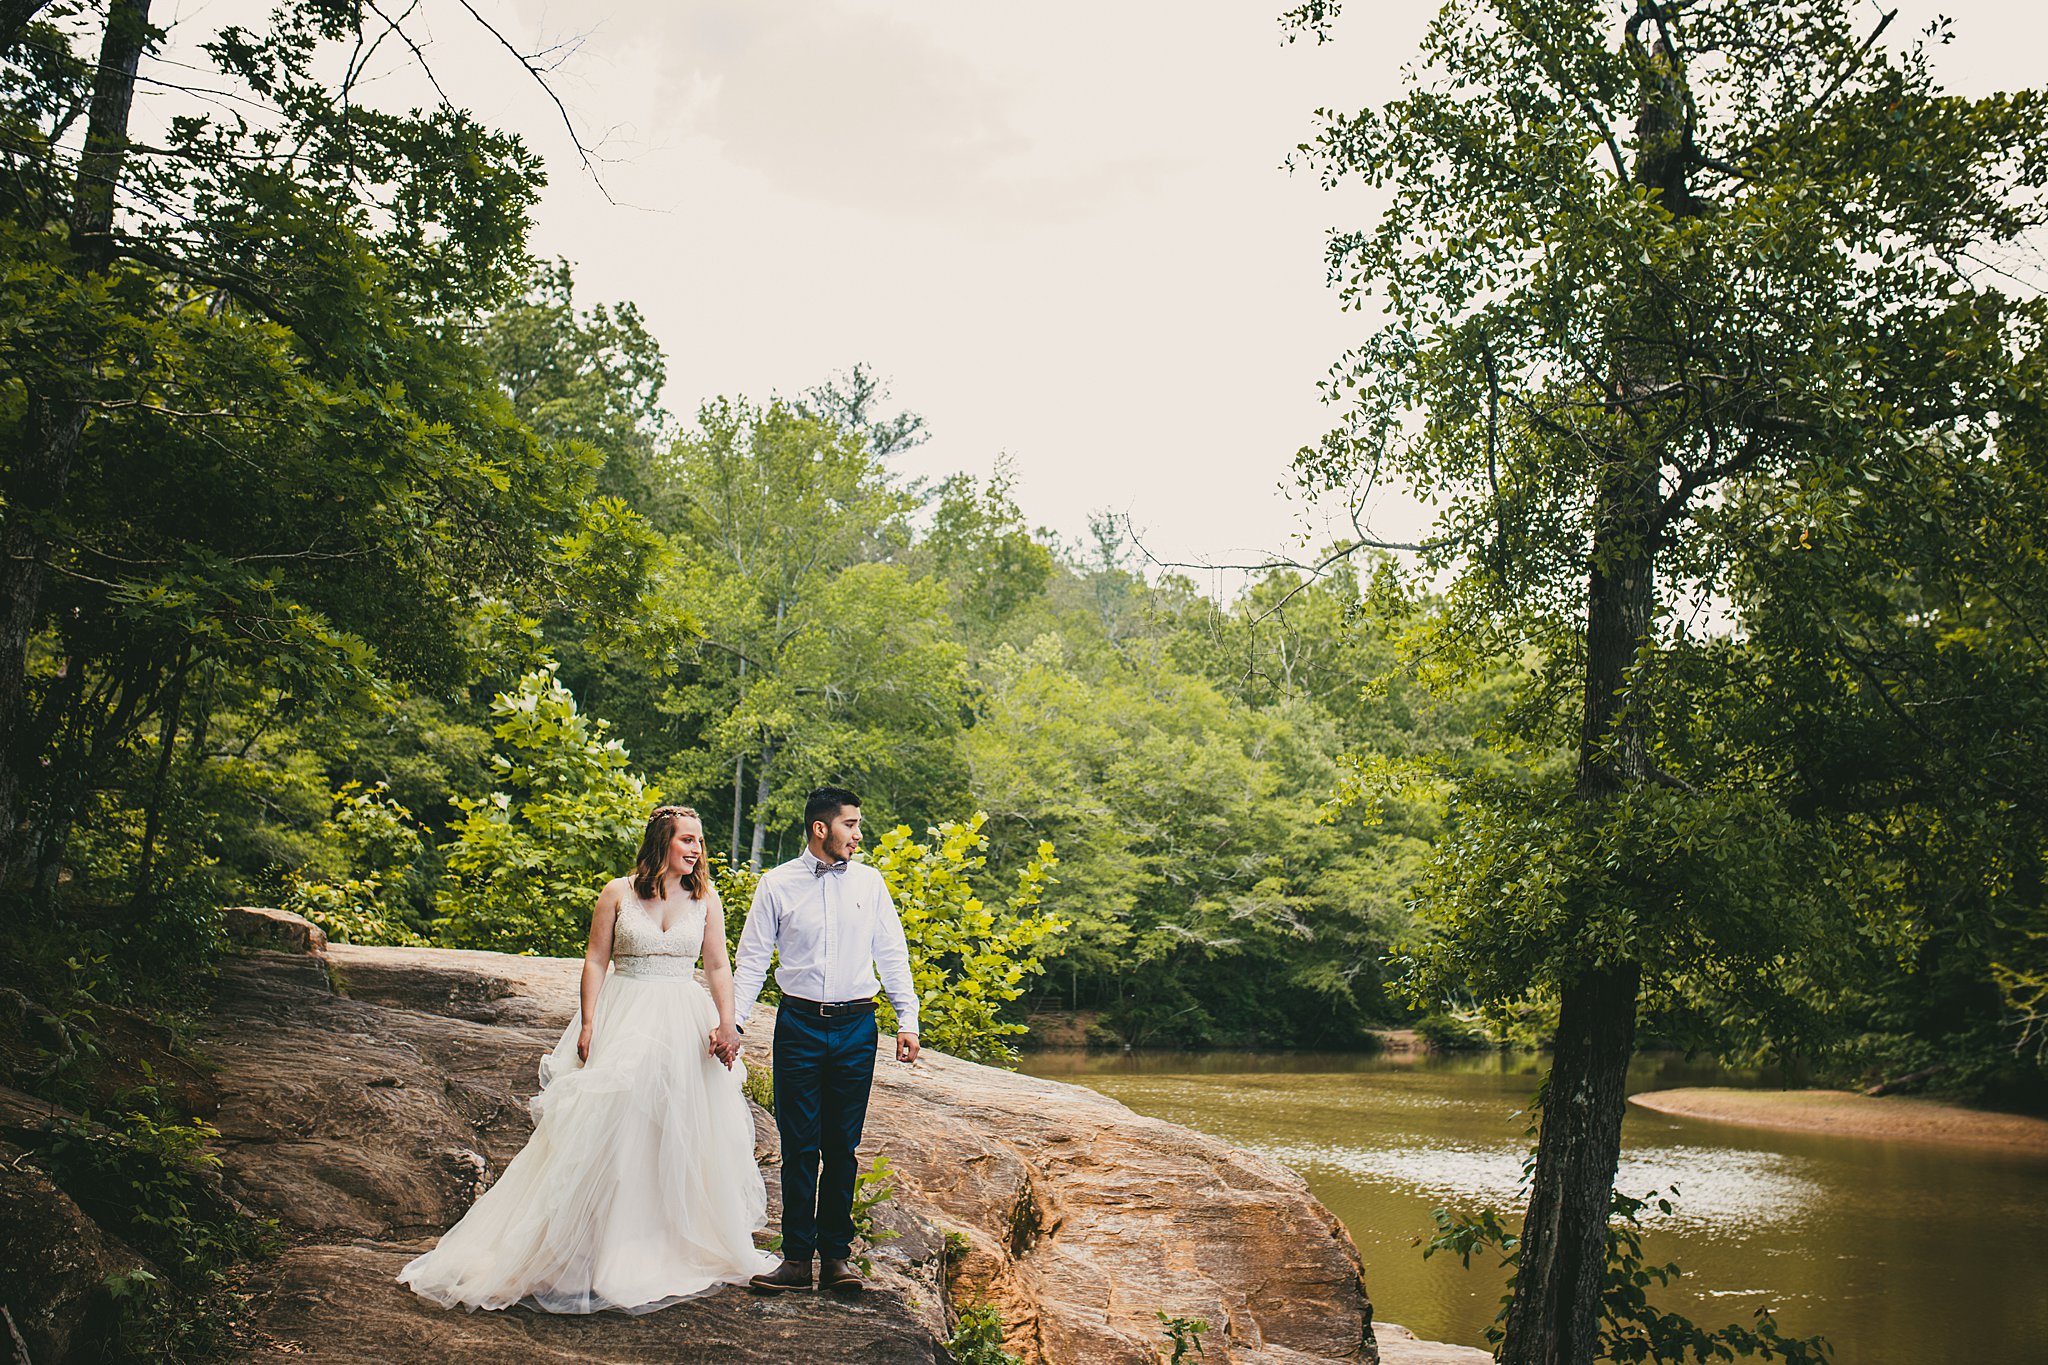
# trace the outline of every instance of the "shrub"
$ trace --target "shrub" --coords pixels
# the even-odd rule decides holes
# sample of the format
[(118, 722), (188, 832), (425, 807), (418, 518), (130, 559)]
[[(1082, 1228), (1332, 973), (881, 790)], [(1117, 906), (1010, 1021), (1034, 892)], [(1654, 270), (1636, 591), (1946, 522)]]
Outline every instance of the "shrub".
[(960, 1313), (954, 1334), (946, 1343), (946, 1348), (957, 1365), (1022, 1365), (1021, 1358), (1003, 1349), (1004, 1327), (999, 1311), (992, 1304), (984, 1302), (964, 1308)]
[(34, 1159), (89, 1217), (148, 1259), (164, 1276), (140, 1268), (110, 1278), (106, 1285), (116, 1309), (115, 1339), (106, 1344), (108, 1359), (172, 1362), (210, 1358), (226, 1347), (232, 1329), (221, 1287), (225, 1272), (237, 1263), (269, 1252), (275, 1244), (275, 1224), (250, 1219), (220, 1193), (213, 1175), (222, 1163), (205, 1145), (219, 1134), (203, 1121), (179, 1123), (131, 1109), (107, 1127), (77, 1120), (52, 1123), (33, 1150)]
[(775, 1101), (772, 1071), (758, 1067), (748, 1067), (742, 1089), (747, 1098), (772, 1115), (775, 1111)]
[[(1002, 905), (994, 907), (977, 894), (970, 877), (985, 867), (988, 838), (980, 832), (988, 817), (978, 811), (970, 820), (931, 827), (931, 843), (916, 842), (905, 825), (884, 833), (871, 858), (886, 880), (901, 917), (908, 942), (920, 1008), (921, 1042), (971, 1060), (1009, 1066), (1015, 1064), (1016, 1052), (1004, 1039), (1026, 1032), (1023, 1024), (1002, 1018), (1002, 1008), (1022, 994), (1024, 978), (1042, 971), (1042, 944), (1067, 930), (1067, 922), (1037, 908), (1057, 862), (1051, 843), (1041, 843), (1034, 858), (1020, 871), (1014, 891)], [(894, 1030), (894, 1014), (883, 1006), (883, 1030)]]
[(606, 723), (583, 716), (551, 664), (526, 675), (514, 691), (497, 695), (491, 706), (497, 749), (490, 762), (500, 788), (480, 800), (458, 800), (462, 814), (447, 852), (447, 880), (437, 898), (438, 928), (449, 945), (542, 955), (575, 956), (585, 947), (589, 910), (605, 883), (628, 867), (655, 794), (628, 767), (629, 759), (619, 741), (605, 738)]

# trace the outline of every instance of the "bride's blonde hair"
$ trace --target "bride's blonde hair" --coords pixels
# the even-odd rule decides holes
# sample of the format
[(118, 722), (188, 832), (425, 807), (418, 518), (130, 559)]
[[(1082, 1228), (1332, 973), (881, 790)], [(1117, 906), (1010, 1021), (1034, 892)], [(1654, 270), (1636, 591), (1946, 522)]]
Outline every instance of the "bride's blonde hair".
[[(684, 817), (701, 820), (696, 810), (687, 806), (666, 805), (655, 808), (649, 816), (637, 856), (633, 884), (636, 895), (643, 899), (658, 900), (665, 894), (668, 852), (677, 822)], [(709, 888), (708, 860), (701, 854), (695, 866), (679, 879), (687, 895), (694, 899), (703, 899)]]

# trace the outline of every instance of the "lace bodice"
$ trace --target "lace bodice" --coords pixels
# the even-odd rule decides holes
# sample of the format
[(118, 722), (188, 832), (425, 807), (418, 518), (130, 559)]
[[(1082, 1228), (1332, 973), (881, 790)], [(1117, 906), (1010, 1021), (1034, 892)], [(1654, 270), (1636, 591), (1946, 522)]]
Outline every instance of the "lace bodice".
[(663, 930), (658, 917), (663, 907), (642, 902), (628, 878), (624, 885), (614, 928), (612, 958), (615, 970), (623, 974), (643, 976), (690, 976), (702, 947), (706, 916), (706, 902), (700, 899), (672, 903), (667, 907), (675, 919), (668, 929)]

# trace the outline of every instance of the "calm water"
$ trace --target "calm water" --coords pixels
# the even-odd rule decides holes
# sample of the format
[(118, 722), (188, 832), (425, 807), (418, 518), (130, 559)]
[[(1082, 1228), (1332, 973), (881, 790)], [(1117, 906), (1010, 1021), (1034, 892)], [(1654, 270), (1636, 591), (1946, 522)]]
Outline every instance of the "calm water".
[[(1619, 1186), (1632, 1195), (1677, 1184), (1682, 1198), (1674, 1214), (1648, 1223), (1644, 1254), (1654, 1263), (1677, 1260), (1686, 1277), (1651, 1300), (1709, 1325), (1748, 1320), (1759, 1303), (1770, 1302), (1787, 1334), (1824, 1334), (1835, 1345), (1837, 1365), (2015, 1365), (2048, 1357), (2048, 1159), (1884, 1141), (1809, 1137), (1667, 1118), (1630, 1107)], [(1477, 1345), (1498, 1308), (1503, 1281), (1497, 1266), (1420, 1256), (1434, 1207), (1512, 1206), (1527, 1145), (1520, 1111), (1538, 1078), (1539, 1060), (1528, 1057), (1365, 1057), (1347, 1054), (1097, 1054), (1027, 1053), (1025, 1071), (1087, 1085), (1139, 1111), (1201, 1130), (1292, 1165), (1350, 1230), (1362, 1254), (1377, 1315), (1429, 1338)], [(1740, 1077), (1647, 1055), (1632, 1069), (1631, 1090), (1742, 1082)]]

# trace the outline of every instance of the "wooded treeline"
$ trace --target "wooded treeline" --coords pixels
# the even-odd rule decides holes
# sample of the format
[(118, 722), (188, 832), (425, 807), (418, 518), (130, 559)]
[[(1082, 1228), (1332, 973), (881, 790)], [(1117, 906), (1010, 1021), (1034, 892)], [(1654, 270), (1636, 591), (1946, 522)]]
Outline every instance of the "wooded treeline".
[[(447, 108), (393, 114), (357, 102), (364, 48), (406, 32), (350, 5), (285, 5), (266, 29), (225, 28), (198, 47), (215, 69), (180, 90), (143, 55), (162, 39), (144, 2), (34, 7), (7, 38), (5, 137), (8, 600), (3, 870), (22, 963), (72, 957), (178, 980), (217, 949), (217, 907), (244, 900), (290, 903), (342, 934), (573, 952), (594, 886), (620, 867), (653, 794), (699, 805), (714, 843), (742, 864), (789, 855), (803, 791), (827, 777), (855, 784), (878, 826), (925, 827), (984, 811), (993, 873), (1017, 876), (1050, 840), (1061, 862), (1045, 904), (1072, 926), (1045, 1002), (1107, 1010), (1114, 1036), (1143, 1041), (1357, 1041), (1364, 1023), (1398, 1018), (1383, 966), (1434, 819), (1421, 809), (1368, 831), (1320, 823), (1342, 753), (1365, 743), (1462, 744), (1482, 704), (1439, 703), (1397, 684), (1394, 707), (1362, 702), (1358, 683), (1392, 665), (1347, 570), (1310, 585), (1276, 572), (1238, 609), (1220, 608), (1179, 579), (1148, 581), (1107, 521), (1088, 546), (1059, 546), (1024, 525), (1002, 477), (919, 486), (892, 473), (889, 457), (922, 437), (864, 369), (782, 398), (717, 398), (680, 421), (663, 410), (664, 362), (632, 306), (578, 307), (566, 267), (531, 262), (523, 236), (542, 168), (517, 142)], [(1255, 630), (1249, 615), (1301, 589)]]
[[(591, 890), (619, 867), (654, 796), (698, 806), (713, 848), (740, 866), (792, 855), (802, 793), (826, 778), (856, 786), (875, 825), (923, 828), (983, 811), (991, 873), (1016, 877), (1049, 841), (1060, 859), (1042, 906), (1070, 925), (1024, 1006), (1099, 1011), (1102, 1038), (1145, 1044), (1355, 1045), (1377, 1023), (1547, 1038), (1577, 960), (1662, 963), (1640, 989), (1653, 1035), (1741, 1056), (1805, 1057), (1846, 1076), (1924, 1072), (1960, 1091), (2038, 1083), (2041, 902), (2043, 685), (2037, 307), (1911, 257), (1871, 284), (1838, 249), (1830, 313), (1758, 263), (1812, 260), (1841, 222), (1760, 212), (1733, 271), (1715, 214), (1652, 207), (1641, 159), (1521, 240), (1496, 161), (1400, 200), (1421, 257), (1390, 237), (1341, 239), (1332, 263), (1466, 301), (1508, 279), (1506, 257), (1462, 275), (1459, 250), (1584, 251), (1575, 269), (1606, 270), (1618, 232), (1717, 302), (1682, 364), (1660, 349), (1671, 315), (1566, 316), (1558, 293), (1521, 301), (1517, 323), (1431, 349), (1417, 321), (1335, 380), (1369, 417), (1303, 469), (1342, 484), (1398, 411), (1434, 414), (1410, 457), (1416, 485), (1453, 491), (1430, 580), (1359, 549), (1318, 575), (1277, 566), (1222, 603), (1145, 559), (1109, 518), (1078, 543), (1029, 527), (1012, 494), (1028, 470), (918, 484), (891, 463), (925, 433), (865, 368), (671, 414), (665, 361), (632, 305), (579, 302), (568, 267), (529, 259), (524, 230), (543, 170), (521, 144), (452, 110), (379, 112), (351, 93), (364, 43), (404, 31), (351, 5), (285, 4), (267, 30), (223, 29), (203, 51), (259, 118), (225, 114), (204, 93), (158, 95), (146, 129), (129, 121), (148, 3), (102, 6), (30, 6), (4, 44), (5, 621), (0, 799), (12, 956), (176, 975), (215, 952), (220, 904), (284, 901), (350, 936), (573, 952)], [(1972, 198), (1937, 149), (1977, 118), (2037, 186), (2011, 130), (2034, 126), (2031, 102), (1975, 112), (1925, 94), (1911, 68), (1853, 95), (1920, 110), (1924, 154), (1825, 135), (1865, 190), (1832, 194), (1892, 252), (1892, 215)], [(1608, 526), (1657, 544), (1659, 596), (1616, 617), (1601, 684), (1586, 694), (1585, 565), (1613, 580)], [(1313, 152), (1333, 175), (1426, 152), (1454, 111), (1422, 102), (1412, 124), (1338, 123)], [(1940, 244), (2033, 221), (1995, 196), (1959, 219), (1912, 220)], [(1578, 133), (1526, 147), (1531, 186), (1608, 154)], [(1627, 742), (1584, 728), (1574, 697), (1627, 694)], [(1634, 881), (1583, 915), (1584, 879), (1619, 849)], [(1509, 126), (1571, 126), (1555, 97), (1521, 94)], [(1576, 814), (1610, 760), (1625, 797)], [(1780, 159), (1773, 186), (1850, 173)], [(1574, 7), (1555, 5), (1542, 31), (1580, 34)], [(1631, 453), (1572, 466), (1583, 443)], [(1433, 221), (1487, 203), (1488, 222)]]

